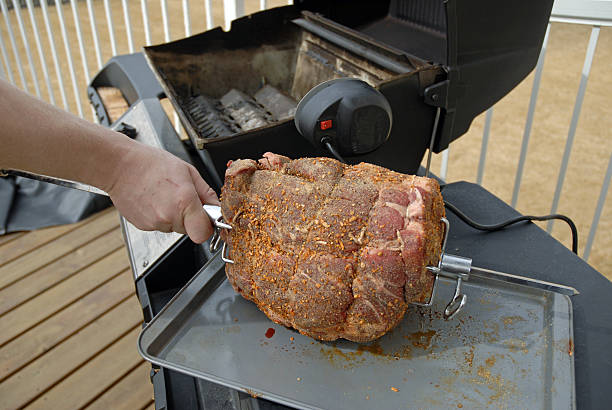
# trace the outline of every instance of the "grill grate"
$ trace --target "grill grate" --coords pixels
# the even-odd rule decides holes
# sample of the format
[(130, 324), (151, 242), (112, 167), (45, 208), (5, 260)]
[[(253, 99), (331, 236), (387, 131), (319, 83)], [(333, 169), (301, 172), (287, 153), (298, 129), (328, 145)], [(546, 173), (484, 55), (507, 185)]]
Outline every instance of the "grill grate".
[(225, 136), (230, 136), (240, 132), (240, 128), (229, 118), (224, 113), (220, 108), (220, 103), (216, 100), (202, 95), (198, 95), (190, 99), (185, 105), (187, 112), (191, 118), (194, 125), (201, 138), (213, 138)]
[(228, 136), (273, 124), (292, 117), (297, 105), (295, 101), (270, 85), (266, 85), (255, 94), (254, 98), (236, 89), (232, 89), (218, 100), (204, 95), (197, 95), (189, 98), (184, 105), (194, 127), (201, 138), (206, 139)]

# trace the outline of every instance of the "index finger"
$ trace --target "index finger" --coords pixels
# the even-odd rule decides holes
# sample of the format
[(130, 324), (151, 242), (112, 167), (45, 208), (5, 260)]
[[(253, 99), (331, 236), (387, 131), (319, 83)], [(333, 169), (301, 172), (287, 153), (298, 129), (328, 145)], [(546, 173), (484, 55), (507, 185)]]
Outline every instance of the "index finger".
[(189, 172), (199, 198), (202, 204), (220, 205), (219, 200), (215, 192), (203, 179), (198, 172), (194, 167), (189, 167)]

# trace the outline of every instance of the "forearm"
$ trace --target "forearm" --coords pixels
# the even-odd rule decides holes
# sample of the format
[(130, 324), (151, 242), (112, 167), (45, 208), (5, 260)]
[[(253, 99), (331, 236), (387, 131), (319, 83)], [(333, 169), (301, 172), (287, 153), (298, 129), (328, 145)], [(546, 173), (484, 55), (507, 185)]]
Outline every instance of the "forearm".
[(121, 134), (84, 120), (34, 98), (26, 94), (0, 79), (0, 168), (24, 170), (40, 174), (78, 181), (93, 185), (105, 190), (112, 186), (120, 170), (121, 159), (134, 142)]
[(138, 143), (121, 134), (86, 121), (33, 98), (0, 80), (0, 169), (17, 169), (50, 176), (78, 181), (93, 185), (107, 192), (120, 213), (139, 229), (171, 231), (186, 233), (196, 242), (202, 243), (211, 235), (213, 228), (202, 208), (202, 203), (219, 203), (216, 194), (201, 177), (196, 168), (163, 150)]

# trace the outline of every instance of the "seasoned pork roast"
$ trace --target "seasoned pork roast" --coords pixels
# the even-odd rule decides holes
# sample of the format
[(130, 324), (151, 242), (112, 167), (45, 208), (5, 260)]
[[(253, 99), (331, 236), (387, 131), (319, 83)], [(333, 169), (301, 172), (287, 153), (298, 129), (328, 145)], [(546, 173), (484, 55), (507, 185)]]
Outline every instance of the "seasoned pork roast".
[(425, 269), (429, 265), (436, 265), (440, 256), (443, 227), (440, 220), (445, 214), (438, 183), (432, 179), (402, 174), (367, 163), (349, 166), (329, 158), (303, 158), (294, 160), (268, 152), (259, 161), (248, 159), (232, 161), (228, 164), (222, 195), (222, 210), (224, 218), (233, 228), (223, 234), (229, 250), (228, 255), (235, 263), (226, 265), (227, 276), (234, 289), (247, 299), (252, 301), (272, 320), (316, 339), (333, 340), (340, 338), (361, 342), (371, 341), (381, 336), (397, 325), (404, 315), (408, 303), (428, 301), (432, 291), (434, 276)]

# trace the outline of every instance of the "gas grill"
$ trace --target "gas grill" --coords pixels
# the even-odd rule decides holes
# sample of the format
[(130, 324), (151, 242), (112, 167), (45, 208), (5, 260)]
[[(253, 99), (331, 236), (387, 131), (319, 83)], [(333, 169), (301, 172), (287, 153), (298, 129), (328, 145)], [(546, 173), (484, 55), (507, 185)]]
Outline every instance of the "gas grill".
[[(165, 149), (194, 164), (210, 185), (219, 193), (227, 161), (239, 158), (259, 158), (266, 150), (291, 157), (329, 156), (329, 152), (306, 141), (297, 131), (293, 121), (297, 103), (310, 89), (327, 80), (346, 77), (362, 79), (380, 91), (391, 105), (393, 124), (388, 141), (375, 151), (346, 157), (348, 163), (370, 162), (404, 173), (417, 173), (427, 148), (439, 153), (467, 131), (473, 119), (504, 96), (526, 76), (536, 64), (553, 1), (499, 3), (480, 0), (460, 1), (296, 1), (295, 5), (263, 11), (234, 21), (228, 33), (219, 28), (184, 39), (146, 48), (142, 54), (115, 57), (95, 76), (87, 91), (101, 123), (118, 129), (127, 126), (137, 129), (137, 139)], [(208, 244), (196, 245), (180, 235), (142, 232), (121, 219), (146, 324), (166, 308), (173, 297), (175, 305), (206, 273), (222, 279), (222, 269)], [(219, 380), (212, 384), (211, 377), (192, 377), (192, 373), (155, 365), (151, 373), (157, 408), (285, 408), (258, 397), (262, 393)], [(119, 88), (132, 108), (112, 125), (96, 89), (109, 86)], [(181, 144), (158, 101), (163, 95), (170, 100), (190, 141)], [(282, 399), (267, 393), (265, 398), (300, 407), (303, 402)], [(542, 397), (545, 403), (557, 403), (558, 395)], [(499, 252), (500, 242), (490, 241), (486, 246)], [(574, 403), (573, 389), (563, 399)], [(213, 289), (219, 284), (213, 280), (206, 285)], [(564, 374), (556, 378), (570, 377), (573, 387), (573, 375)]]
[[(418, 0), (377, 2), (355, 1), (324, 2), (318, 1), (302, 1), (293, 6), (272, 9), (235, 20), (229, 33), (218, 28), (181, 40), (146, 48), (144, 53), (165, 95), (170, 99), (187, 133), (218, 189), (228, 160), (240, 157), (256, 157), (267, 150), (292, 157), (327, 154), (307, 144), (297, 132), (291, 120), (295, 104), (314, 86), (326, 80), (345, 77), (360, 78), (380, 90), (392, 107), (394, 121), (389, 141), (373, 152), (348, 158), (351, 163), (366, 161), (405, 173), (416, 173), (434, 131), (433, 152), (439, 152), (467, 131), (474, 117), (485, 110), (505, 95), (527, 75), (536, 64), (553, 1), (494, 4), (480, 0), (467, 2)], [(108, 125), (108, 116), (97, 95), (96, 88), (106, 85), (113, 75), (110, 68), (102, 71), (89, 88), (100, 121)], [(439, 123), (433, 131), (438, 107), (440, 111)], [(115, 77), (126, 77), (115, 70)]]

